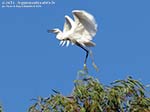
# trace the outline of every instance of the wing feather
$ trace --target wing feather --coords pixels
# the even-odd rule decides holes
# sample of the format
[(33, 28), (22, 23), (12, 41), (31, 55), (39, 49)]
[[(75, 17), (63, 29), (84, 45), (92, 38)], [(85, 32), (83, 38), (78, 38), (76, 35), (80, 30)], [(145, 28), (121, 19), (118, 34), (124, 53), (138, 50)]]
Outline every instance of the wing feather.
[(82, 38), (81, 39), (85, 38), (89, 40), (93, 40), (91, 39), (96, 35), (97, 29), (97, 25), (95, 20), (93, 16), (87, 12), (83, 10), (76, 10), (72, 11), (76, 25), (78, 26), (76, 26), (76, 30), (75, 32), (79, 34), (81, 34)]
[(71, 30), (73, 21), (70, 17), (66, 15), (65, 18), (65, 20), (63, 32), (67, 32), (67, 31)]

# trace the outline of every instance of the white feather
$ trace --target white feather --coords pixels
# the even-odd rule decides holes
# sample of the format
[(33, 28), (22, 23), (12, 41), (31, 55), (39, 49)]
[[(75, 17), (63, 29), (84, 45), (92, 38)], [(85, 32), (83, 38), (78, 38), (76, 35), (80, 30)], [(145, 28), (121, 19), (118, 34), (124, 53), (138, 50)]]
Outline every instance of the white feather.
[(70, 42), (68, 39), (67, 42), (66, 47), (68, 47)]
[(63, 41), (60, 41), (59, 45), (62, 45)]
[(65, 21), (63, 31), (60, 30), (56, 28), (51, 31), (57, 35), (56, 37), (57, 39), (62, 41), (64, 42), (60, 42), (60, 45), (64, 46), (66, 42), (67, 41), (66, 47), (67, 46), (69, 45), (69, 42), (67, 40), (69, 39), (70, 42), (76, 44), (76, 42), (77, 42), (83, 46), (93, 46), (97, 45), (93, 42), (92, 41), (93, 38), (96, 34), (97, 30), (97, 26), (94, 16), (87, 12), (83, 10), (74, 10), (72, 11), (74, 19), (74, 20), (68, 16), (66, 14), (65, 19)]
[(62, 46), (64, 46), (66, 42), (67, 41), (63, 41)]

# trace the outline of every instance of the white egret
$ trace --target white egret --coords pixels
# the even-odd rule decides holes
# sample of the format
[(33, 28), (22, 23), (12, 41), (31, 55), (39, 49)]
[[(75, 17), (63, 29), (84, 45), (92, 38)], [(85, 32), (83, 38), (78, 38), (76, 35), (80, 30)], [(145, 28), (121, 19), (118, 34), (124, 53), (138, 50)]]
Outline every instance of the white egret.
[(84, 68), (86, 68), (86, 64), (89, 52), (91, 54), (92, 62), (95, 68), (97, 68), (95, 64), (94, 63), (94, 59), (93, 59), (91, 50), (88, 48), (97, 45), (93, 42), (92, 41), (93, 37), (96, 35), (97, 29), (97, 25), (95, 20), (93, 16), (89, 13), (83, 10), (74, 10), (72, 11), (74, 19), (74, 20), (70, 18), (70, 17), (66, 15), (65, 18), (64, 28), (63, 31), (57, 28), (50, 30), (47, 31), (56, 34), (56, 38), (59, 40), (60, 40), (60, 45), (63, 46), (64, 46), (66, 42), (66, 46), (68, 46), (70, 42), (78, 46), (84, 50), (86, 51), (86, 56), (84, 62)]

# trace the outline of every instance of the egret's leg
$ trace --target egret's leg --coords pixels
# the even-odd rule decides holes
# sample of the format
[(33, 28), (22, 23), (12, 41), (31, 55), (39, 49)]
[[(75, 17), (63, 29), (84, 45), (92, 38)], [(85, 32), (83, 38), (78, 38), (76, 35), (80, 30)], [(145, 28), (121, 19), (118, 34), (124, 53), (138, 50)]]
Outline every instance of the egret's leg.
[(85, 56), (84, 64), (86, 64), (89, 53), (90, 52), (86, 49), (85, 48), (86, 54), (86, 58)]
[(95, 63), (92, 51), (90, 50), (89, 49), (91, 60), (92, 58), (92, 63), (93, 67), (97, 70), (95, 71), (99, 71), (99, 69)]
[(85, 52), (86, 50), (86, 56), (84, 62), (84, 71), (85, 69), (88, 73), (88, 69), (86, 65), (87, 60), (89, 52), (86, 48)]
[(85, 69), (88, 73), (88, 70), (86, 64), (89, 53), (89, 50), (87, 49), (77, 42), (76, 41), (76, 45), (83, 49), (85, 52), (86, 50), (86, 56), (84, 62), (84, 71)]

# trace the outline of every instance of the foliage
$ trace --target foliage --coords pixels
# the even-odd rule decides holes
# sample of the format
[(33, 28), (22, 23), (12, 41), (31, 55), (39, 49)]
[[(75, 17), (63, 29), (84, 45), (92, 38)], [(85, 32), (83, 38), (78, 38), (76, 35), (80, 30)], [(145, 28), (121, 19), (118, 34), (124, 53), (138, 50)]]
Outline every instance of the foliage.
[(127, 79), (123, 80), (117, 80), (113, 82), (110, 86), (105, 86), (102, 84), (96, 79), (87, 75), (83, 74), (82, 75), (79, 80), (78, 79), (74, 81), (74, 89), (70, 96), (64, 96), (60, 93), (58, 91), (54, 90), (55, 94), (50, 96), (51, 97), (45, 98), (39, 97), (34, 105), (31, 106), (28, 111), (31, 112), (150, 112), (150, 100), (149, 96), (146, 96), (146, 91), (144, 86), (140, 81), (136, 80), (131, 77), (127, 77)]
[(2, 106), (0, 104), (0, 112), (3, 112)]

